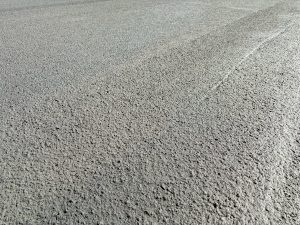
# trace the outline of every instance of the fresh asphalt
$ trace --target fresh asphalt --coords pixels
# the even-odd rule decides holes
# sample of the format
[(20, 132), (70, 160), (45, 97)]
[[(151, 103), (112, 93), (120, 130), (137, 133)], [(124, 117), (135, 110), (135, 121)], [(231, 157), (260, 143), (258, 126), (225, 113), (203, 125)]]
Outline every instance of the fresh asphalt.
[(300, 2), (296, 0), (281, 1), (277, 0), (154, 0), (123, 0), (1, 0), (0, 8), (0, 224), (210, 224), (300, 224)]

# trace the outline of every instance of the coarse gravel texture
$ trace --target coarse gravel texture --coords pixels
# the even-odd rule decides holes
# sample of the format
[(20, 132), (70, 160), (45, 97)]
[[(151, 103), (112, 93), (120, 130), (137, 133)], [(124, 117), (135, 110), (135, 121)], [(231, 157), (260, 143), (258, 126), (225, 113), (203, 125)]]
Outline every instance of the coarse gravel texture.
[(145, 1), (89, 0), (85, 1), (65, 0), (38, 1), (34, 0), (3, 0), (0, 5), (0, 224), (226, 224), (300, 224), (300, 2), (296, 0), (281, 1), (211, 0), (167, 0)]

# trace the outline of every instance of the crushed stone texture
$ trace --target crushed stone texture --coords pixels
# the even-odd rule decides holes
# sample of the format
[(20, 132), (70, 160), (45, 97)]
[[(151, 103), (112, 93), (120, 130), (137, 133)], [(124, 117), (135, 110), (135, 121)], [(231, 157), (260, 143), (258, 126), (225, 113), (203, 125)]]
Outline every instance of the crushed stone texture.
[(71, 224), (150, 224), (258, 224), (300, 224), (300, 2), (296, 0), (279, 1), (273, 0), (198, 0), (144, 0), (140, 1), (128, 0), (50, 0), (3, 0), (0, 6), (0, 224)]

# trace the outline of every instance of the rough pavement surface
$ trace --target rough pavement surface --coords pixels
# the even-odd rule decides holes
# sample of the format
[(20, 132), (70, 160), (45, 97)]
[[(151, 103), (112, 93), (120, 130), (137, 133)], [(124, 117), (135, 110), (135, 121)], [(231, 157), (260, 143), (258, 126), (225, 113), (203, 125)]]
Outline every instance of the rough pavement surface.
[(0, 224), (236, 224), (300, 224), (300, 2), (296, 0), (281, 1), (271, 0), (158, 0), (126, 1), (110, 0), (1, 0), (0, 8)]

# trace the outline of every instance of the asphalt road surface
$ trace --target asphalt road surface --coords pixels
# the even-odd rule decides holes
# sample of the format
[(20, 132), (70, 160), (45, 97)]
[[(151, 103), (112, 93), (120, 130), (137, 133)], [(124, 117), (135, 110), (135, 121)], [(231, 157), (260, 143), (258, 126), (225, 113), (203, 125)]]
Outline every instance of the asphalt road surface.
[(61, 225), (86, 224), (131, 224), (229, 224), (300, 224), (300, 0), (135, 0), (0, 0), (0, 224), (57, 224)]

